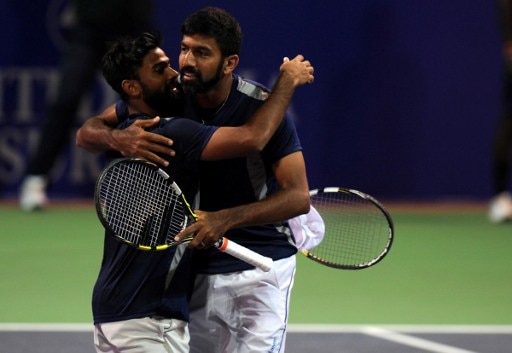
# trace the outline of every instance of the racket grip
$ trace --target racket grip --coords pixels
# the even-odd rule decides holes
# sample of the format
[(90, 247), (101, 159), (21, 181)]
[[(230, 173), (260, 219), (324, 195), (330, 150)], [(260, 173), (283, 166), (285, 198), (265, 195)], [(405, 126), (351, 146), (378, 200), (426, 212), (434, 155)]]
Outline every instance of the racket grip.
[(273, 260), (245, 247), (240, 245), (233, 241), (229, 240), (226, 238), (221, 238), (217, 246), (219, 250), (239, 259), (256, 267), (266, 272), (270, 271), (273, 265)]

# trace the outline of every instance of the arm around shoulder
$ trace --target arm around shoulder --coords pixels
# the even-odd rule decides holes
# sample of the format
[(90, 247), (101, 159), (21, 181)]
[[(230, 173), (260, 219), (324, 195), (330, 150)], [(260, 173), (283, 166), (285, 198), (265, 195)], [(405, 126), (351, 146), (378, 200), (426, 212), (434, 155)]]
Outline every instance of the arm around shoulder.
[(76, 137), (76, 145), (91, 152), (102, 152), (110, 150), (114, 150), (126, 157), (131, 157), (142, 158), (160, 165), (169, 166), (169, 161), (165, 158), (174, 156), (175, 152), (171, 147), (174, 141), (164, 136), (146, 131), (144, 131), (159, 124), (161, 118), (143, 119), (137, 120), (127, 128), (123, 129), (116, 128), (118, 121), (115, 111), (115, 107), (111, 106), (99, 115), (88, 119), (77, 132)]
[(101, 152), (114, 149), (115, 151), (115, 138), (113, 137), (115, 128), (117, 124), (117, 118), (114, 104), (105, 110), (100, 115), (89, 118), (84, 123), (77, 131), (76, 136), (76, 144), (77, 146), (85, 149), (90, 152)]

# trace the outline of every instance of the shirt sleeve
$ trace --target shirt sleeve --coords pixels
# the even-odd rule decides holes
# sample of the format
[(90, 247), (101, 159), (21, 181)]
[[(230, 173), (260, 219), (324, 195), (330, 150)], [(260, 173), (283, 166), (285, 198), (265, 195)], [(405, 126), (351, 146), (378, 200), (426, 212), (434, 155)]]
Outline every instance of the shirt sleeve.
[(128, 119), (129, 115), (128, 107), (124, 101), (122, 100), (118, 100), (115, 105), (115, 110), (118, 121), (118, 125), (124, 122)]
[(287, 116), (278, 128), (262, 152), (265, 158), (272, 164), (292, 153), (303, 150), (295, 127), (295, 126), (291, 118)]
[(205, 147), (218, 127), (214, 126), (204, 125), (190, 119), (184, 118), (164, 118), (157, 128), (150, 130), (151, 132), (158, 133), (171, 139), (175, 142), (172, 147), (176, 153), (176, 157), (187, 161), (194, 162), (198, 161)]

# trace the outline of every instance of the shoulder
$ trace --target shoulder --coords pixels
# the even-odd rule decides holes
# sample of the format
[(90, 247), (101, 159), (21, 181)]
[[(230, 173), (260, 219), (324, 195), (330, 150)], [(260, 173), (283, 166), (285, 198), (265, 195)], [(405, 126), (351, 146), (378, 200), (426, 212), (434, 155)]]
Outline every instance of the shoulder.
[(128, 107), (126, 103), (122, 100), (118, 100), (115, 105), (115, 110), (118, 121), (118, 122), (122, 122), (126, 120), (128, 118), (129, 114)]
[(251, 98), (262, 101), (266, 100), (268, 98), (270, 90), (265, 86), (260, 83), (238, 76), (234, 76), (234, 85), (236, 88), (236, 92)]
[(167, 117), (162, 119), (160, 123), (152, 132), (162, 134), (170, 138), (177, 139), (190, 139), (212, 134), (217, 128), (216, 126), (212, 126), (204, 125), (198, 122), (191, 119), (180, 117)]
[(166, 117), (162, 118), (157, 128), (163, 129), (164, 131), (171, 130), (187, 130), (189, 129), (198, 130), (202, 128), (202, 124), (198, 122), (191, 119), (180, 117)]

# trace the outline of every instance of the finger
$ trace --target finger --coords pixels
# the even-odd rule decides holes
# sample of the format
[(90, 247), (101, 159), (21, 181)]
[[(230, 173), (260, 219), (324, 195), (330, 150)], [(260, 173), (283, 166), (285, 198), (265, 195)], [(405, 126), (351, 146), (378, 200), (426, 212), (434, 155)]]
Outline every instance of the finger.
[(291, 60), (287, 57), (284, 57), (283, 59), (283, 63), (290, 61)]
[(203, 237), (199, 235), (196, 235), (193, 239), (193, 240), (188, 243), (188, 247), (191, 248), (195, 248), (197, 247), (202, 248), (206, 247), (206, 245), (203, 240)]
[(173, 140), (162, 135), (146, 131), (144, 134), (146, 139), (151, 142), (156, 143), (160, 145), (169, 146), (173, 145)]
[[(140, 128), (146, 130), (157, 125), (160, 121), (160, 117), (156, 117), (151, 119), (139, 119), (135, 121), (132, 125)], [(173, 140), (161, 135), (146, 131), (146, 137), (150, 141), (158, 143), (164, 145), (173, 145)]]
[(174, 239), (176, 241), (180, 241), (185, 238), (189, 236), (194, 234), (196, 231), (196, 226), (195, 228), (196, 223), (194, 223), (183, 230), (176, 235)]
[(142, 157), (145, 159), (158, 165), (163, 165), (161, 166), (167, 167), (170, 165), (169, 161), (168, 161), (165, 159), (156, 154), (149, 152)]
[(139, 149), (145, 152), (156, 154), (173, 157), (176, 153), (174, 149), (171, 148), (172, 144), (172, 139), (170, 144), (167, 140), (163, 139), (154, 140), (152, 139), (153, 135), (149, 136), (147, 135), (140, 138), (145, 141), (139, 145)]
[(138, 126), (139, 127), (143, 129), (148, 129), (148, 128), (156, 126), (160, 121), (160, 118), (158, 117), (154, 117), (156, 118), (148, 119), (137, 119), (132, 125)]
[(183, 232), (185, 231), (183, 231), (179, 233), (175, 236), (174, 241), (178, 242), (182, 240), (180, 239), (182, 239), (187, 235)]

